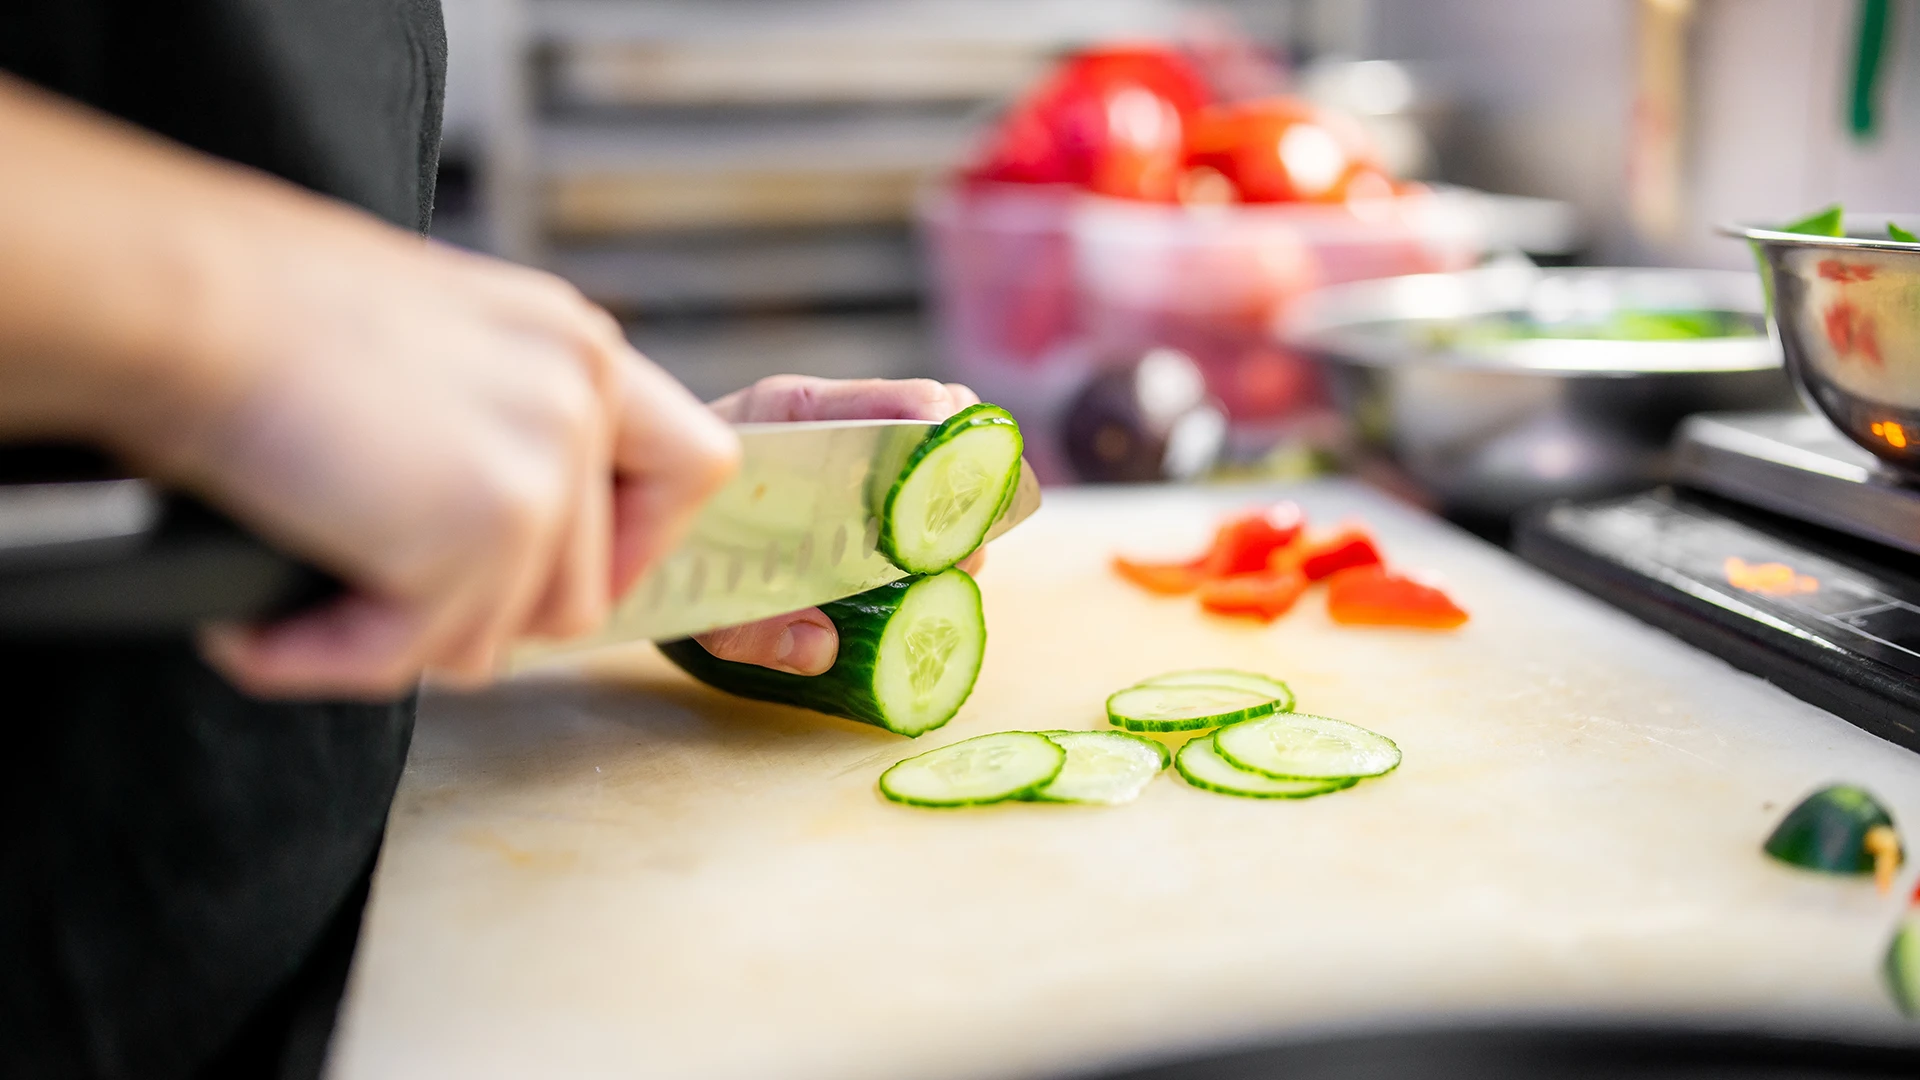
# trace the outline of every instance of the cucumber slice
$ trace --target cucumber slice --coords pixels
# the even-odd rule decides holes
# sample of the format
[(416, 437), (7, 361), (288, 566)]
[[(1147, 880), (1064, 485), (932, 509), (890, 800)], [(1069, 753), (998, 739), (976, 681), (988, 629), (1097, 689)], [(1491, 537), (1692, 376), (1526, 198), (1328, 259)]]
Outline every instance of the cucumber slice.
[(1326, 780), (1288, 780), (1271, 778), (1236, 768), (1217, 752), (1216, 734), (1192, 740), (1181, 747), (1175, 758), (1175, 768), (1190, 785), (1213, 792), (1249, 798), (1284, 799), (1306, 798), (1349, 787), (1358, 781), (1350, 778)]
[(1226, 686), (1194, 685), (1190, 686), (1135, 686), (1115, 693), (1107, 699), (1108, 720), (1113, 726), (1139, 731), (1169, 731), (1194, 730), (1231, 724), (1268, 715), (1274, 712), (1276, 704), (1270, 693)]
[(1281, 714), (1239, 724), (1216, 733), (1215, 740), (1219, 755), (1236, 768), (1278, 779), (1320, 780), (1377, 776), (1393, 770), (1401, 762), (1401, 752), (1392, 741), (1372, 731), (1343, 721), (1305, 714)]
[(1030, 797), (1038, 801), (1119, 805), (1133, 801), (1153, 778), (1168, 765), (1171, 756), (1163, 745), (1139, 736), (1110, 731), (1049, 731), (1040, 733), (1062, 747), (1068, 756), (1058, 776)]
[(911, 573), (936, 573), (956, 564), (978, 548), (998, 515), (1004, 510), (1018, 482), (1023, 444), (1020, 428), (1010, 415), (997, 406), (982, 404), (964, 409), (932, 430), (907, 457), (876, 515), (881, 524), (877, 548), (895, 565)]
[(1231, 669), (1191, 669), (1172, 672), (1143, 680), (1136, 686), (1181, 686), (1204, 685), (1232, 687), (1270, 695), (1275, 702), (1274, 713), (1291, 712), (1295, 706), (1295, 697), (1286, 683), (1268, 676)]
[(1900, 922), (1890, 943), (1883, 967), (1883, 974), (1900, 1011), (1910, 1017), (1920, 1017), (1920, 911), (1911, 910)]
[(1068, 754), (1060, 745), (1037, 733), (1016, 731), (991, 734), (968, 739), (900, 761), (882, 774), (878, 782), (881, 793), (890, 800), (911, 805), (930, 807), (954, 807), (983, 804), (1028, 797), (1054, 779), (1062, 770)]
[(833, 666), (821, 675), (808, 677), (717, 659), (691, 638), (662, 644), (660, 651), (696, 678), (723, 691), (744, 697), (798, 706), (875, 725), (911, 737), (944, 725), (960, 708), (972, 690), (984, 655), (986, 632), (977, 584), (964, 571), (954, 568), (934, 576), (908, 578), (820, 607), (839, 630), (839, 653)]

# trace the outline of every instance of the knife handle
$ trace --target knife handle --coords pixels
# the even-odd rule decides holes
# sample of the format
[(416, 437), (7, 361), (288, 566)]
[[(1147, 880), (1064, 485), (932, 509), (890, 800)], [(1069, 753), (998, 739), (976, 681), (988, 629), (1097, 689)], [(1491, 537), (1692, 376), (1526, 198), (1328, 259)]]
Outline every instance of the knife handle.
[(117, 478), (0, 484), (0, 637), (57, 637), (108, 638), (177, 636), (210, 619), (259, 620), (285, 615), (328, 599), (342, 591), (338, 580), (280, 552), (225, 517), (193, 499), (162, 490), (144, 480)]

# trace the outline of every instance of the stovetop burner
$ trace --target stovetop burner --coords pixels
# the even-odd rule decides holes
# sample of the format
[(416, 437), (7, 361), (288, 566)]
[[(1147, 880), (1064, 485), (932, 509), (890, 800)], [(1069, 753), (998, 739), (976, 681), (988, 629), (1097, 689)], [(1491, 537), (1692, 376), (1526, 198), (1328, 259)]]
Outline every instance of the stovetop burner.
[(1920, 752), (1920, 561), (1920, 491), (1814, 414), (1784, 412), (1700, 415), (1685, 421), (1676, 441), (1676, 486), (1625, 497), (1554, 506), (1525, 517), (1516, 525), (1515, 546), (1523, 557), (1619, 606), (1884, 738)]

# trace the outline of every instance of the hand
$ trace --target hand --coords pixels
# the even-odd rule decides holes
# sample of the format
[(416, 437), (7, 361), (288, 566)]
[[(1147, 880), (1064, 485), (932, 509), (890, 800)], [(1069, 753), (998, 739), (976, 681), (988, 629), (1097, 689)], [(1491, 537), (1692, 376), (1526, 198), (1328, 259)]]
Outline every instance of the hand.
[[(768, 378), (711, 404), (713, 411), (729, 422), (782, 422), (840, 419), (912, 419), (937, 422), (980, 400), (968, 387), (925, 380), (835, 380), (785, 375)], [(838, 653), (837, 628), (819, 608), (808, 609), (696, 636), (696, 640), (717, 658), (758, 665), (801, 675), (817, 675), (830, 669)], [(984, 548), (959, 565), (976, 572), (984, 559)]]
[(138, 447), (167, 474), (208, 494), (276, 542), (333, 570), (356, 587), (353, 596), (271, 627), (222, 627), (206, 635), (207, 654), (238, 684), (262, 694), (392, 694), (427, 671), (460, 685), (490, 678), (501, 649), (520, 636), (572, 636), (596, 627), (624, 587), (677, 541), (699, 506), (730, 474), (739, 451), (731, 433), (678, 384), (628, 346), (614, 321), (553, 277), (367, 229), (290, 238), (250, 306), (256, 316), (225, 398), (190, 440)]
[(553, 276), (433, 245), (340, 204), (178, 147), (0, 76), (0, 277), (0, 437), (85, 439), (106, 445), (139, 469), (203, 496), (284, 549), (340, 576), (352, 591), (324, 609), (271, 626), (215, 628), (204, 637), (207, 657), (243, 688), (265, 695), (397, 696), (427, 670), (469, 683), (491, 676), (497, 651), (519, 636), (570, 636), (600, 624), (614, 595), (677, 541), (700, 503), (731, 474), (739, 451), (730, 429), (681, 387), (630, 348), (612, 319)]

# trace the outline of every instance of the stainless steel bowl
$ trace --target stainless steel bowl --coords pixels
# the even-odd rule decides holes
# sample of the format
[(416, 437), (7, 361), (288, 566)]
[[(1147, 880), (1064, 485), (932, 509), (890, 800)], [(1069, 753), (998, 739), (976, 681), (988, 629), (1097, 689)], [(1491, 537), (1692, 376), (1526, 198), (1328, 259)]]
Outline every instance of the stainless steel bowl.
[(1920, 246), (1859, 236), (1883, 231), (1889, 219), (1911, 229), (1920, 225), (1912, 215), (1848, 215), (1846, 238), (1818, 237), (1745, 226), (1724, 226), (1721, 232), (1749, 240), (1761, 255), (1771, 286), (1770, 320), (1786, 359), (1787, 370), (1810, 405), (1826, 415), (1849, 438), (1908, 475), (1920, 477)]
[[(1777, 349), (1761, 332), (1764, 302), (1757, 276), (1735, 272), (1645, 269), (1542, 269), (1520, 266), (1385, 279), (1329, 288), (1306, 297), (1289, 314), (1281, 333), (1288, 344), (1321, 359), (1358, 443), (1383, 451), (1443, 508), (1461, 514), (1503, 516), (1542, 500), (1619, 492), (1667, 478), (1669, 438), (1682, 416), (1702, 410), (1769, 408), (1793, 403)], [(1524, 319), (1546, 326), (1588, 325), (1631, 313), (1677, 313), (1694, 311), (1725, 312), (1751, 329), (1748, 336), (1659, 341), (1546, 338), (1491, 340), (1463, 331), (1487, 320)]]

